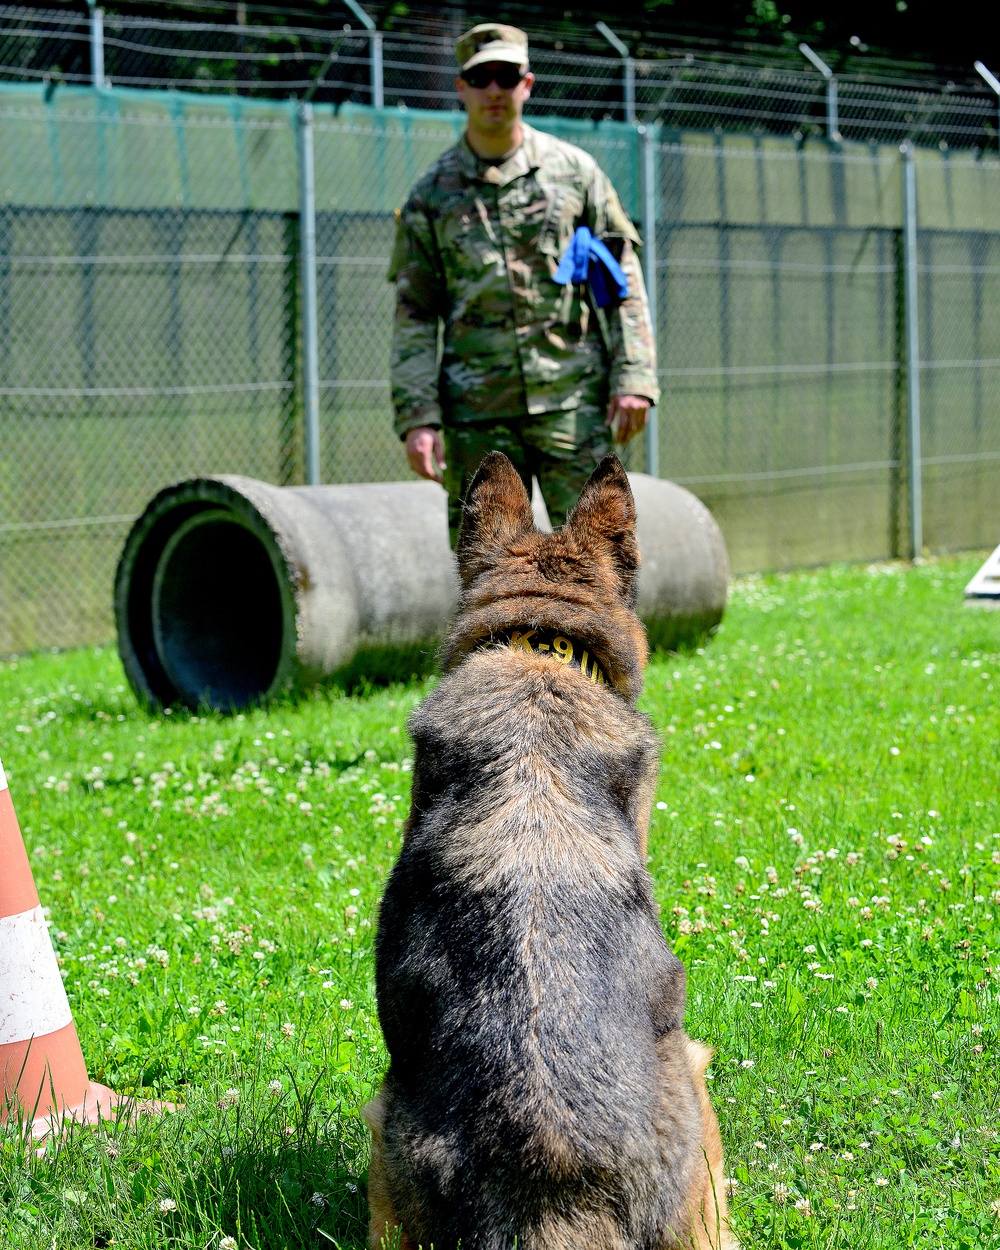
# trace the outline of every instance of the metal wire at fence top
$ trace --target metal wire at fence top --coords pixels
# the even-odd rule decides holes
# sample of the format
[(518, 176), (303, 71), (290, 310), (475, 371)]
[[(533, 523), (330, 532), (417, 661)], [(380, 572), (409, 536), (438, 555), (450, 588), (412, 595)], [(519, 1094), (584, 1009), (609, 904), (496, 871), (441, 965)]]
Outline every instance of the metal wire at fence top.
[[(328, 30), (307, 27), (227, 25), (111, 15), (94, 16), (0, 5), (0, 80), (88, 83), (232, 93), (253, 97), (299, 95), (313, 87), (315, 101), (446, 109), (455, 108), (453, 42), (446, 38), (336, 26)], [(826, 83), (818, 72), (684, 55), (624, 60), (532, 43), (535, 107), (548, 114), (579, 118), (629, 120), (626, 80), (634, 82), (635, 119), (688, 129), (762, 132), (803, 136), (826, 133)], [(997, 98), (985, 87), (837, 74), (838, 134), (848, 140), (877, 143), (902, 141), (959, 148), (995, 148), (998, 140)]]

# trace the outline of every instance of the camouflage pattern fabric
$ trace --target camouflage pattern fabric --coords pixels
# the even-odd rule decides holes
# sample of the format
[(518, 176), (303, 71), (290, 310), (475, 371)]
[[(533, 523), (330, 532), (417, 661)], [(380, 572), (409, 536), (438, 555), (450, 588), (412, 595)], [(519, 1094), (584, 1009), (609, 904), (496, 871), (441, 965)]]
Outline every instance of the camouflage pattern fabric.
[(444, 476), (448, 497), (449, 538), (455, 549), (462, 515), (462, 501), (481, 460), (492, 450), (502, 450), (512, 461), (530, 496), (533, 476), (537, 477), (553, 528), (563, 525), (589, 476), (612, 447), (612, 431), (606, 427), (606, 400), (598, 393), (596, 402), (581, 402), (575, 409), (498, 423), (469, 423), (445, 429), (447, 467)]
[[(388, 278), (397, 283), (397, 307), (392, 350), (391, 380), (398, 435), (418, 426), (443, 426), (449, 431), (472, 424), (571, 411), (591, 401), (597, 386), (607, 394), (634, 393), (658, 401), (654, 344), (644, 286), (636, 249), (639, 239), (610, 182), (588, 153), (525, 125), (522, 145), (499, 165), (481, 161), (464, 139), (445, 153), (417, 183), (400, 215)], [(611, 248), (627, 275), (630, 295), (618, 305), (597, 312), (591, 306), (585, 284), (558, 287), (551, 278), (578, 225), (586, 225)], [(444, 326), (443, 351), (439, 359), (439, 323)]]

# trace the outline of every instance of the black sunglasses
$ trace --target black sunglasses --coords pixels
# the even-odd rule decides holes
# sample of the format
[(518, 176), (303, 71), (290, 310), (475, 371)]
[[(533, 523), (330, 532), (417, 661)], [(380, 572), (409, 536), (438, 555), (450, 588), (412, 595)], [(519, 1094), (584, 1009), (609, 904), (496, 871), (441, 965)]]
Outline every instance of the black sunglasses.
[(517, 65), (511, 63), (489, 64), (477, 66), (461, 73), (462, 79), (470, 86), (477, 90), (486, 88), (494, 82), (502, 89), (508, 90), (513, 88), (526, 76)]

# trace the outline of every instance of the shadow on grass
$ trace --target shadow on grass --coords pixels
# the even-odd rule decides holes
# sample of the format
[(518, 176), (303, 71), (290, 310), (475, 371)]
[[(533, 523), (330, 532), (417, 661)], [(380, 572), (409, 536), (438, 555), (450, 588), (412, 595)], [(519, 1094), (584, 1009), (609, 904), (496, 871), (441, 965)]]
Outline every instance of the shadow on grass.
[(201, 1159), (188, 1177), (177, 1207), (205, 1212), (199, 1231), (202, 1239), (210, 1227), (235, 1238), (241, 1247), (248, 1244), (259, 1250), (312, 1250), (317, 1247), (361, 1250), (366, 1245), (367, 1201), (365, 1188), (354, 1169), (355, 1145), (321, 1131), (279, 1142), (246, 1140)]
[(318, 1107), (313, 1102), (317, 1087), (328, 1087), (325, 1075), (308, 1088), (281, 1089), (260, 1079), (215, 1098), (200, 1094), (180, 1112), (94, 1129), (75, 1126), (41, 1151), (13, 1127), (0, 1134), (0, 1246), (16, 1250), (59, 1244), (85, 1250), (114, 1246), (153, 1250), (165, 1246), (194, 1250), (234, 1245), (243, 1250), (365, 1250), (367, 1226), (367, 1132), (352, 1106)]
[(362, 1250), (366, 1243), (367, 1199), (364, 1178), (369, 1137), (358, 1115), (340, 1105), (334, 1115), (316, 1105), (316, 1089), (328, 1087), (324, 1072), (307, 1089), (290, 1076), (291, 1090), (280, 1089), (277, 1081), (265, 1087), (258, 1079), (240, 1096), (229, 1090), (214, 1106), (218, 1113), (213, 1124), (202, 1106), (198, 1119), (200, 1130), (194, 1138), (177, 1133), (178, 1156), (187, 1163), (178, 1179), (177, 1214), (199, 1212), (198, 1227), (189, 1229), (192, 1245), (205, 1245), (205, 1236), (215, 1230), (257, 1250), (311, 1250), (316, 1247)]
[(422, 680), (438, 672), (437, 649), (425, 646), (407, 645), (409, 646), (367, 648), (358, 652), (349, 663), (333, 675), (327, 684), (328, 688), (350, 695), (367, 695), (390, 685), (407, 684), (415, 680)]
[[(229, 710), (213, 708), (203, 704), (193, 709), (180, 700), (171, 705), (166, 715), (176, 715), (181, 719), (192, 712), (201, 717), (226, 721), (241, 712), (251, 715), (259, 711), (274, 711), (308, 705), (318, 697), (326, 699), (344, 697), (366, 699), (395, 686), (402, 686), (421, 681), (438, 673), (437, 649), (426, 645), (401, 645), (363, 648), (347, 664), (314, 685), (295, 686), (269, 700), (260, 700)], [(165, 712), (140, 703), (140, 707), (153, 720)]]
[(648, 623), (646, 628), (651, 658), (661, 658), (673, 654), (692, 654), (700, 647), (706, 647), (721, 627), (716, 613), (709, 616), (663, 619)]

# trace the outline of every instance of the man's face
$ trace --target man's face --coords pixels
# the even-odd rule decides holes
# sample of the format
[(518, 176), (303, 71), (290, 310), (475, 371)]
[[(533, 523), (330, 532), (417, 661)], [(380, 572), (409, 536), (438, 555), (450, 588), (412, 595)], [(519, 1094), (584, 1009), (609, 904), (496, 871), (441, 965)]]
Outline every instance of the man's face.
[(496, 79), (505, 80), (518, 69), (507, 62), (488, 62), (474, 68), (469, 72), (474, 81), (484, 85), (474, 86), (461, 77), (456, 78), (455, 85), (466, 111), (471, 129), (484, 134), (500, 134), (512, 128), (520, 118), (534, 81), (534, 75), (528, 72), (510, 87), (501, 86)]

